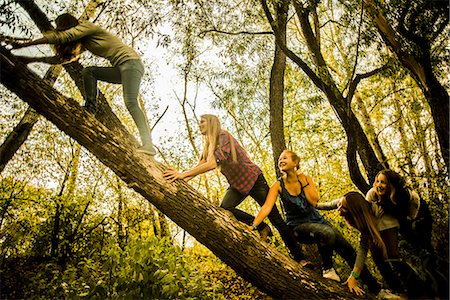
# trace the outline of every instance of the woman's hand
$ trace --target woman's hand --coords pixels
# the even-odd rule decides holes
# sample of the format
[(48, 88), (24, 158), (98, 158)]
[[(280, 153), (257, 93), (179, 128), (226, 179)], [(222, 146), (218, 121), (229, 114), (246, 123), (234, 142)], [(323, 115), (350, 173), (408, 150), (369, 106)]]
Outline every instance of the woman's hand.
[(358, 280), (351, 275), (350, 275), (347, 280), (342, 284), (345, 285), (346, 283), (350, 291), (358, 296), (360, 296), (364, 294), (365, 293), (358, 285)]
[(177, 171), (173, 169), (168, 169), (163, 173), (163, 177), (171, 183), (178, 179), (183, 179), (185, 178), (184, 174)]
[(305, 174), (299, 170), (297, 170), (297, 177), (302, 187), (306, 186), (308, 183), (308, 182), (307, 178)]

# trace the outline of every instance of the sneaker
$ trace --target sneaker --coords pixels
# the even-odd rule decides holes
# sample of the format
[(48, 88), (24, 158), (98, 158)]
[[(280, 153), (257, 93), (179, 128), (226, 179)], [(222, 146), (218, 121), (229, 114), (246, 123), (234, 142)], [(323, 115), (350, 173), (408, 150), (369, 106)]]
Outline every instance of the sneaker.
[(156, 150), (152, 144), (145, 144), (145, 145), (138, 147), (136, 151), (140, 153), (142, 153), (147, 154), (152, 156), (156, 155)]
[(339, 277), (334, 268), (329, 268), (331, 269), (324, 270), (323, 273), (323, 277), (326, 278), (339, 282), (341, 281), (340, 277)]
[(391, 291), (387, 289), (382, 289), (378, 294), (376, 298), (378, 299), (387, 300), (399, 300), (408, 299), (406, 298), (405, 298), (400, 295), (396, 294)]

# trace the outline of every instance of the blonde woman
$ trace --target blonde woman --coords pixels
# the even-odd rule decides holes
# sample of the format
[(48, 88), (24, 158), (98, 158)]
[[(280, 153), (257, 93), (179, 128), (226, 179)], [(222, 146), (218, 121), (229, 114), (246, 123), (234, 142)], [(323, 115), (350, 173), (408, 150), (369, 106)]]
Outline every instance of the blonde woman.
[[(207, 114), (201, 116), (199, 126), (203, 141), (203, 149), (198, 165), (184, 172), (179, 172), (173, 169), (169, 169), (164, 173), (164, 177), (171, 182), (178, 179), (182, 179), (187, 181), (198, 175), (219, 167), (222, 173), (227, 179), (230, 185), (221, 203), (221, 207), (232, 212), (235, 217), (240, 221), (249, 225), (253, 223), (254, 217), (246, 212), (236, 208), (248, 195), (257, 201), (260, 205), (264, 204), (269, 188), (260, 168), (256, 164), (252, 162), (244, 148), (239, 143), (228, 131), (222, 129), (218, 116)], [(295, 260), (299, 261), (303, 258), (299, 244), (295, 240), (293, 234), (289, 229), (275, 206), (268, 214), (271, 222), (276, 227)], [(254, 230), (258, 230), (263, 240), (271, 233), (270, 227), (266, 224), (262, 222), (252, 228)]]

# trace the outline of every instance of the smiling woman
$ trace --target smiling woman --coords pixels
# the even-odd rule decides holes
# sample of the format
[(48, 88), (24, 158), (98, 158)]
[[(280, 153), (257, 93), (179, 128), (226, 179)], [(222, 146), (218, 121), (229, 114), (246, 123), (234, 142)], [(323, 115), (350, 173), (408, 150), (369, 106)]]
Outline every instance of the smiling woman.
[(367, 200), (375, 204), (374, 209), (375, 215), (380, 219), (379, 224), (379, 230), (384, 230), (392, 228), (399, 228), (400, 234), (409, 242), (414, 246), (429, 253), (433, 253), (433, 248), (431, 243), (432, 229), (432, 217), (427, 203), (414, 191), (407, 187), (404, 179), (397, 172), (387, 169), (379, 172), (376, 177), (372, 188), (366, 195)]

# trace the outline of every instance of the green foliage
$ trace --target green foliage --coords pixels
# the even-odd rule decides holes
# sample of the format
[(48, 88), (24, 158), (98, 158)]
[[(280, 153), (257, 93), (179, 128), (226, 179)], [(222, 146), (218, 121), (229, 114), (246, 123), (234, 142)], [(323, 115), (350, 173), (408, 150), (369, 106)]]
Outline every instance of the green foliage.
[[(121, 299), (196, 299), (201, 298), (205, 288), (192, 266), (186, 263), (180, 248), (173, 246), (168, 239), (152, 238), (148, 240), (133, 240), (122, 250), (116, 245), (106, 248), (102, 252), (94, 253), (78, 261), (73, 261), (63, 267), (53, 261), (43, 262), (28, 260), (33, 268), (27, 268), (23, 265), (18, 265), (17, 272), (27, 276), (21, 287), (16, 282), (16, 295), (20, 289), (24, 298), (42, 299), (57, 298)], [(1, 277), (8, 282), (13, 275), (3, 272)], [(16, 263), (12, 261), (6, 261), (7, 268), (9, 262)], [(7, 298), (8, 294), (2, 294)]]

